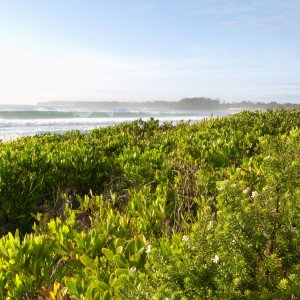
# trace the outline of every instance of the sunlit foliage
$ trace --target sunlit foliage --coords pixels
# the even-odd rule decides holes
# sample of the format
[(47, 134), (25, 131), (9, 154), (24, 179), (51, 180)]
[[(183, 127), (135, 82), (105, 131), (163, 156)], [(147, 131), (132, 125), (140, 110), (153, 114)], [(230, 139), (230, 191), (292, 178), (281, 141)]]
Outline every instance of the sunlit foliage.
[(0, 243), (0, 294), (3, 299), (298, 299), (300, 287), (300, 115), (299, 111), (278, 110), (265, 112), (247, 112), (223, 118), (211, 118), (198, 123), (160, 124), (157, 120), (142, 121), (94, 130), (86, 135), (76, 131), (61, 135), (43, 135), (0, 144), (0, 216), (2, 236)]

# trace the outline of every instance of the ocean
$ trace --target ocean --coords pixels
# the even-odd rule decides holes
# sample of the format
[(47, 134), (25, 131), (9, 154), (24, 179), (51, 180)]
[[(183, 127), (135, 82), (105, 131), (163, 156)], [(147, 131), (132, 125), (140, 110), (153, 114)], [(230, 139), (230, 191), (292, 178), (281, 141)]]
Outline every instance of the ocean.
[(39, 105), (0, 105), (0, 140), (5, 141), (11, 140), (25, 136), (32, 136), (49, 132), (54, 133), (63, 133), (70, 130), (79, 130), (83, 132), (87, 132), (95, 128), (114, 125), (123, 122), (130, 122), (139, 119), (147, 120), (152, 117), (159, 120), (161, 123), (166, 122), (171, 122), (176, 123), (180, 121), (188, 121), (195, 122), (211, 116), (223, 116), (228, 115), (231, 111), (206, 111), (184, 110), (158, 110), (150, 109), (110, 108), (101, 109), (97, 108), (71, 107), (51, 107)]

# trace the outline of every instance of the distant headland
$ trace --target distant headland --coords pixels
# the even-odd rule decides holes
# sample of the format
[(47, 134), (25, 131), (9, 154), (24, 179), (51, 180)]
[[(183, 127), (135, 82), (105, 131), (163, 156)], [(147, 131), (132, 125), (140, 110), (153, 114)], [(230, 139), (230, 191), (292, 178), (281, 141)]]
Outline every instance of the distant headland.
[(300, 109), (300, 104), (288, 103), (279, 103), (274, 101), (270, 102), (259, 102), (245, 101), (228, 103), (222, 102), (218, 99), (214, 99), (205, 97), (197, 97), (195, 98), (185, 98), (178, 101), (153, 101), (137, 102), (129, 101), (125, 102), (121, 101), (50, 101), (37, 103), (40, 105), (52, 107), (71, 107), (104, 108), (117, 108), (158, 109), (187, 110), (217, 110), (240, 109), (247, 109), (251, 110), (262, 109), (262, 110), (269, 109), (273, 109), (286, 108), (291, 109), (293, 108)]

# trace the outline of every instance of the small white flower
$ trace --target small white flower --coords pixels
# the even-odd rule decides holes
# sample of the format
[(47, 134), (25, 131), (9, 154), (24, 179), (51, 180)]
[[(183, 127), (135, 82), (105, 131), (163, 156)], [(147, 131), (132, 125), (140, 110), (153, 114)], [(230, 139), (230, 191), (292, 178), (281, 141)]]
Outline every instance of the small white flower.
[(216, 264), (219, 262), (220, 258), (218, 255), (215, 255), (213, 259), (211, 260)]
[(131, 273), (132, 272), (136, 272), (136, 267), (134, 266), (130, 268)]
[(147, 245), (147, 248), (145, 252), (146, 252), (148, 255), (151, 251), (152, 246), (151, 245)]
[(182, 241), (186, 242), (190, 242), (190, 240), (189, 236), (185, 235), (182, 237)]
[(254, 198), (258, 196), (258, 192), (256, 191), (252, 191), (251, 197)]

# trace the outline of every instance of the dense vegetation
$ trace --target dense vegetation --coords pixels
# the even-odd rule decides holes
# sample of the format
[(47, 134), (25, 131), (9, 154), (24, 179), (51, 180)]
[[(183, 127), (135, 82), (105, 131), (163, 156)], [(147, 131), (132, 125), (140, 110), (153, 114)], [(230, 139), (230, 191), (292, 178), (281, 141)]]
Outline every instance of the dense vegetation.
[(0, 144), (0, 220), (2, 236), (0, 240), (0, 296), (5, 299), (300, 299), (300, 277), (300, 111), (277, 110), (264, 112), (246, 112), (222, 118), (211, 118), (195, 124), (180, 123), (175, 126), (169, 123), (161, 125), (156, 120), (142, 121), (94, 130), (87, 134), (72, 132), (62, 135), (46, 135), (24, 138)]

